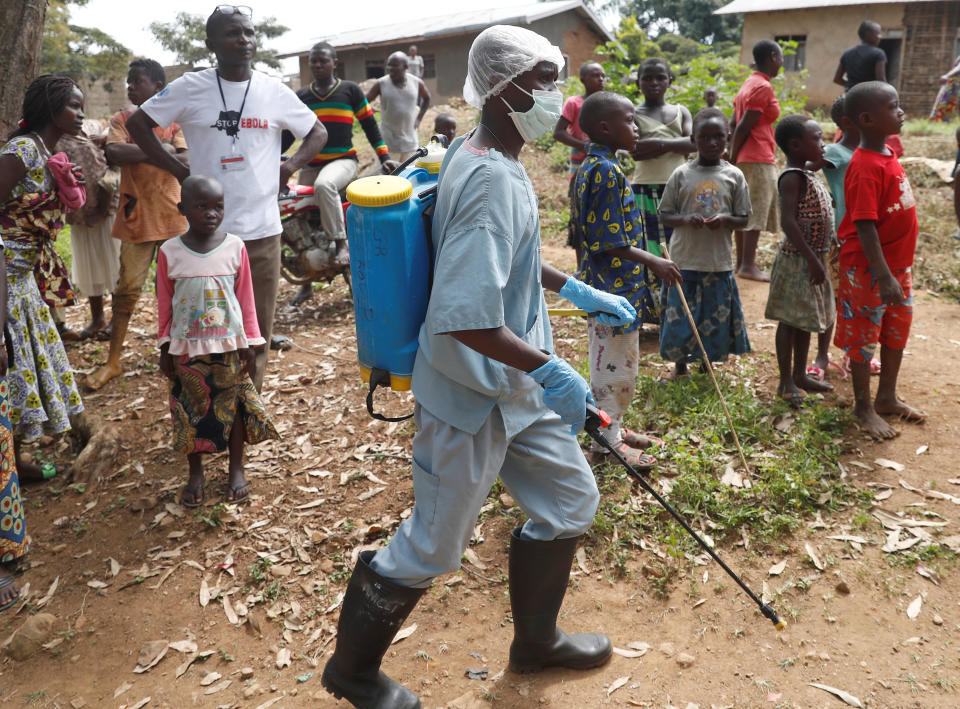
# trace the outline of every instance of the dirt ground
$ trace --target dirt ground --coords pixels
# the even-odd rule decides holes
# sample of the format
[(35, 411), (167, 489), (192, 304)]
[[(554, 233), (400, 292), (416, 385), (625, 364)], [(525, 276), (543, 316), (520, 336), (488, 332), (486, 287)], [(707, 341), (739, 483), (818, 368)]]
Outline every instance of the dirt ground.
[[(318, 678), (333, 646), (339, 601), (358, 551), (381, 546), (412, 507), (409, 460), (412, 425), (378, 423), (368, 418), (356, 363), (352, 305), (342, 280), (322, 289), (299, 311), (281, 306), (276, 330), (293, 338), (295, 349), (273, 355), (263, 390), (283, 440), (248, 449), (253, 501), (237, 508), (219, 504), (225, 492), (225, 457), (209, 462), (208, 504), (196, 515), (176, 504), (187, 466), (171, 449), (165, 381), (155, 367), (154, 305), (148, 295), (141, 300), (124, 361), (127, 376), (84, 398), (87, 408), (118, 427), (123, 445), (112, 472), (82, 492), (56, 480), (23, 490), (33, 547), (20, 584), (29, 584), (28, 602), (0, 615), (0, 642), (38, 610), (57, 618), (48, 646), (27, 662), (0, 661), (0, 704), (15, 707), (347, 707), (324, 692)], [(960, 606), (952, 557), (912, 568), (880, 548), (892, 542), (875, 517), (857, 524), (853, 509), (823, 516), (782, 541), (775, 556), (758, 554), (740, 544), (721, 547), (721, 553), (755, 590), (767, 584), (790, 627), (778, 634), (716, 564), (691, 568), (664, 598), (655, 594), (640, 572), (651, 553), (636, 548), (620, 581), (586, 553), (575, 566), (560, 624), (568, 631), (604, 631), (626, 654), (591, 672), (554, 671), (522, 676), (505, 671), (511, 632), (506, 579), (508, 534), (519, 516), (504, 497), (495, 512), (485, 515), (461, 572), (438, 579), (403, 627), (409, 634), (390, 648), (383, 669), (419, 694), (428, 709), (502, 707), (845, 707), (843, 701), (810, 683), (846, 690), (866, 707), (956, 707), (960, 682)], [(926, 425), (902, 424), (899, 438), (878, 445), (853, 428), (847, 435), (853, 450), (844, 463), (853, 484), (879, 493), (872, 513), (906, 516), (903, 526), (944, 538), (960, 534), (960, 429), (960, 304), (921, 290), (901, 379), (902, 396), (931, 414)], [(759, 376), (757, 396), (769, 397), (776, 385), (772, 326), (761, 317), (767, 287), (743, 281), (741, 291)], [(561, 353), (573, 357), (585, 335), (584, 321), (566, 318), (554, 322)], [(88, 373), (107, 355), (105, 343), (86, 343), (69, 351), (77, 370)], [(154, 667), (135, 673), (142, 647), (151, 640), (173, 643)], [(544, 246), (545, 260), (569, 270), (573, 257), (555, 235)], [(824, 406), (850, 406), (850, 385), (830, 371), (839, 393), (825, 399)], [(397, 415), (413, 408), (409, 395), (382, 395), (388, 411)], [(59, 461), (68, 457), (55, 441), (44, 451)], [(68, 320), (78, 325), (85, 314), (75, 307)], [(651, 365), (642, 376), (656, 376), (662, 367)], [(653, 352), (655, 337), (643, 342)]]

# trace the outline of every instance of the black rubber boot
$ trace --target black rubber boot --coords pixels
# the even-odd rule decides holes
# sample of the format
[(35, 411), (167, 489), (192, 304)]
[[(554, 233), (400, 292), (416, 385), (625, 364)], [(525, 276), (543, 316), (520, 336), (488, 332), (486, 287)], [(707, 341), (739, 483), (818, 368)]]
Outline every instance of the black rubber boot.
[(597, 667), (607, 662), (612, 655), (612, 644), (607, 636), (600, 634), (566, 634), (555, 625), (568, 583), (570, 570), (579, 537), (544, 542), (520, 539), (520, 526), (512, 531), (509, 559), (509, 584), (515, 634), (510, 650), (510, 670), (519, 673), (529, 673), (555, 666), (577, 669), (587, 669)]
[(344, 698), (359, 709), (418, 709), (422, 706), (416, 695), (391, 679), (379, 669), (382, 658), (402, 624), (426, 590), (400, 586), (376, 574), (369, 566), (374, 551), (363, 551), (360, 555), (346, 591), (338, 623), (338, 631), (335, 652), (325, 666), (321, 680), (324, 687), (338, 699)]

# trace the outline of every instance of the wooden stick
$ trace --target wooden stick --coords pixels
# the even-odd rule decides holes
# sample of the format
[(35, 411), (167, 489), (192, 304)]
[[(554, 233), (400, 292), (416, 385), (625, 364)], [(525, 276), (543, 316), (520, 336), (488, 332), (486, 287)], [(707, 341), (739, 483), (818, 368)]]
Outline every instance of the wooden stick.
[[(748, 475), (752, 474), (739, 440), (732, 417), (727, 407), (711, 363), (700, 336), (693, 316), (682, 288), (682, 283), (677, 283), (676, 287), (684, 310), (702, 355), (705, 364), (716, 391), (735, 443), (745, 471)], [(669, 259), (669, 253), (665, 244), (661, 244), (664, 258)]]

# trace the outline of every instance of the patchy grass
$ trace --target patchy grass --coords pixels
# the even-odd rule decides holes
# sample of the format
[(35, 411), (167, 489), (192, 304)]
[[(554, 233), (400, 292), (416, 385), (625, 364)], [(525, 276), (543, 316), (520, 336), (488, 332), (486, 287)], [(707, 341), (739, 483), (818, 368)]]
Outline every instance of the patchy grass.
[[(641, 431), (664, 432), (665, 448), (656, 452), (658, 460), (657, 479), (650, 480), (661, 493), (665, 484), (669, 491), (665, 498), (693, 527), (704, 530), (719, 544), (747, 535), (755, 546), (764, 547), (793, 531), (816, 512), (869, 501), (871, 494), (842, 483), (840, 475), (841, 436), (850, 424), (850, 412), (832, 407), (812, 405), (793, 412), (782, 402), (771, 403), (758, 400), (748, 383), (755, 373), (741, 361), (736, 377), (719, 376), (720, 385), (752, 470), (751, 488), (738, 488), (720, 482), (727, 465), (742, 473), (732, 436), (709, 377), (699, 373), (668, 385), (645, 376), (638, 381), (636, 399), (624, 423)], [(663, 552), (662, 579), (669, 581), (681, 557), (702, 553), (695, 541), (614, 462), (596, 468), (602, 499), (591, 535), (608, 562), (617, 569), (624, 568), (626, 548), (640, 546), (641, 539)]]

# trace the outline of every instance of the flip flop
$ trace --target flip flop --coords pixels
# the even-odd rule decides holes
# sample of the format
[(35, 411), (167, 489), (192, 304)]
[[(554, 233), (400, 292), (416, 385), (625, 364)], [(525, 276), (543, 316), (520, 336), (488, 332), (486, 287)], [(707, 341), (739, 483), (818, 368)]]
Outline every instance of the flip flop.
[(638, 433), (629, 429), (623, 428), (621, 432), (622, 441), (632, 448), (644, 449), (656, 446), (663, 447), (664, 441), (658, 437), (645, 434)]
[(779, 398), (788, 403), (793, 408), (800, 408), (807, 396), (804, 392), (791, 392), (789, 393), (778, 393)]
[(96, 331), (94, 338), (98, 341), (110, 341), (112, 336), (112, 332), (107, 326)]
[[(193, 489), (185, 485), (181, 492), (181, 505), (186, 508), (193, 509), (201, 507), (205, 501), (205, 490), (203, 484)], [(186, 495), (190, 495), (192, 499), (188, 500)]]
[(875, 358), (871, 358), (869, 365), (871, 375), (879, 375), (881, 371), (881, 362)]
[(840, 372), (842, 380), (846, 380), (848, 377), (849, 371), (835, 361), (831, 360), (828, 363), (828, 367), (831, 366), (835, 367)]
[(84, 339), (80, 332), (77, 331), (66, 327), (58, 331), (62, 342), (77, 342)]
[(287, 337), (283, 335), (272, 335), (270, 343), (270, 350), (288, 351), (292, 349), (292, 341)]
[[(15, 583), (13, 575), (1, 578), (0, 579), (0, 589), (5, 588)], [(20, 600), (20, 595), (18, 591), (17, 596), (6, 604), (0, 606), (0, 611), (6, 610), (17, 604)]]
[(820, 382), (824, 381), (825, 377), (825, 371), (817, 365), (811, 365), (806, 368), (806, 374), (813, 379)]
[(226, 502), (231, 504), (238, 503), (248, 500), (250, 493), (250, 485), (249, 481), (247, 481), (237, 486), (229, 486)]

